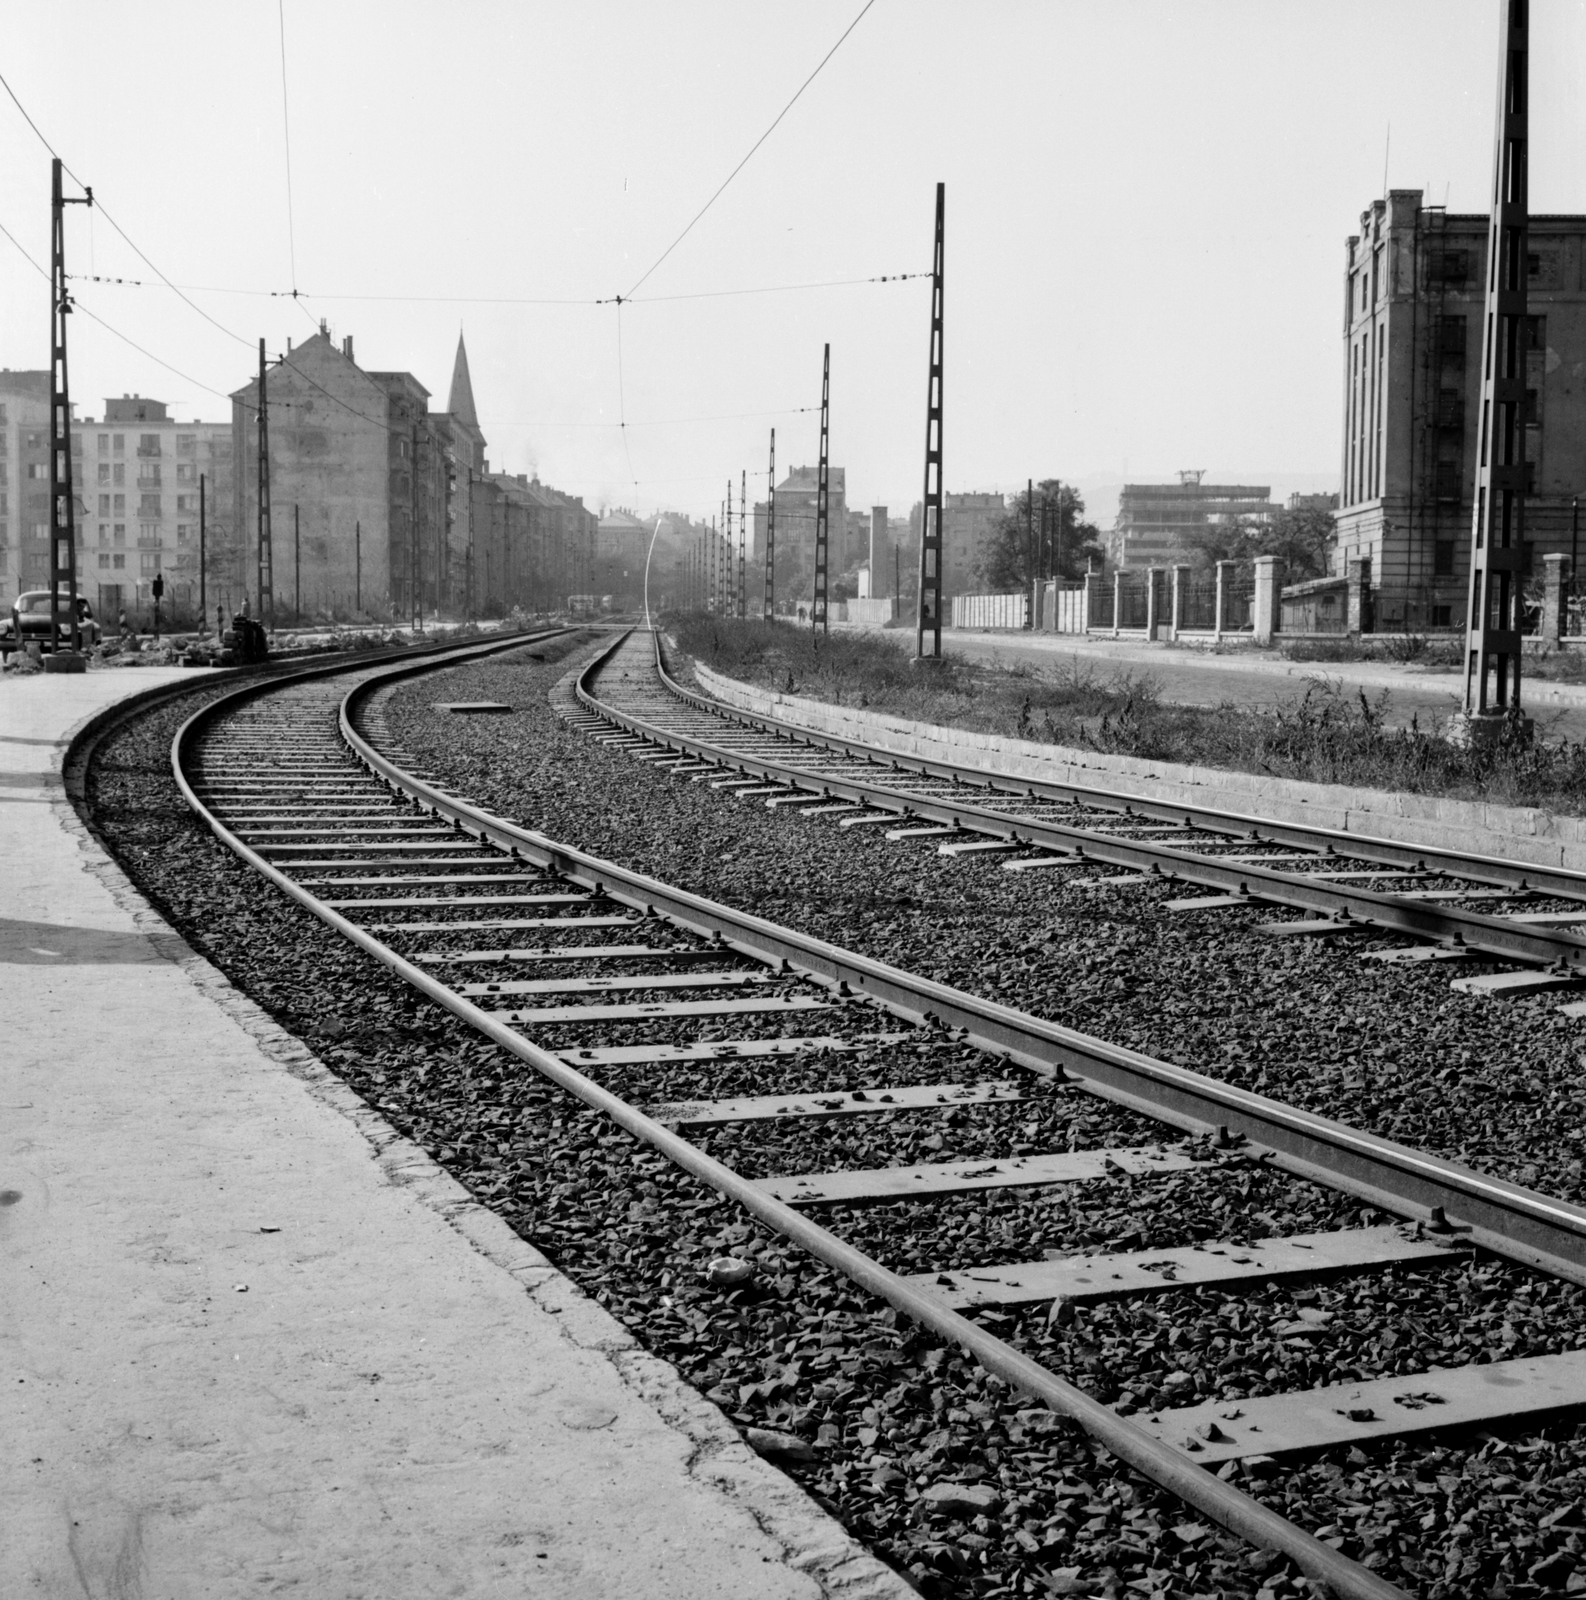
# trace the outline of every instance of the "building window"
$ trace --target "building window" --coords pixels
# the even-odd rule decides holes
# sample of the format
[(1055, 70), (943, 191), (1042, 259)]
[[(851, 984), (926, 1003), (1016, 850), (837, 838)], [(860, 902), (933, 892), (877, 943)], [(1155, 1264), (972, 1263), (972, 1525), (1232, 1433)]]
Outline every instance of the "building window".
[(116, 570), (125, 570), (126, 559), (124, 554), (117, 553), (112, 556), (112, 567)]
[(1432, 605), (1431, 610), (1431, 625), (1435, 627), (1452, 627), (1452, 605)]
[(139, 521), (139, 538), (140, 544), (147, 542), (158, 543), (161, 531), (159, 523), (154, 521)]
[(111, 496), (108, 494), (100, 494), (98, 497), (98, 515), (108, 517), (111, 513)]
[(176, 439), (176, 452), (179, 456), (184, 455), (192, 456), (196, 452), (196, 436), (192, 434), (177, 434)]
[(138, 453), (140, 457), (157, 457), (161, 455), (161, 443), (159, 434), (141, 434), (139, 438)]
[(191, 513), (196, 510), (193, 496), (179, 494), (176, 498), (176, 510), (178, 514)]
[(113, 527), (113, 539), (116, 544), (124, 544), (126, 536), (126, 527), (125, 523), (116, 523)]
[(111, 480), (111, 473), (110, 464), (106, 462), (99, 462), (97, 469), (97, 482), (101, 485), (108, 485)]
[(1439, 539), (1434, 542), (1434, 561), (1433, 568), (1434, 576), (1452, 576), (1455, 571), (1455, 541)]
[(112, 496), (113, 510), (113, 514), (118, 515), (124, 515), (126, 498), (125, 494), (115, 494)]
[(101, 433), (97, 435), (96, 445), (98, 453), (103, 454), (108, 453), (109, 447), (109, 435), (105, 433)]
[(178, 523), (176, 527), (176, 535), (179, 543), (185, 543), (191, 541), (192, 531), (191, 524), (185, 523)]
[(83, 436), (79, 433), (73, 433), (71, 447), (73, 456), (79, 456), (83, 454)]
[(188, 462), (178, 462), (176, 472), (177, 482), (190, 484), (196, 481), (197, 476), (195, 464)]
[(98, 524), (97, 533), (98, 540), (101, 544), (105, 542), (108, 534), (108, 525), (104, 523)]
[(112, 483), (118, 487), (125, 484), (125, 463), (118, 462), (113, 464), (112, 473)]
[(157, 520), (163, 515), (160, 495), (155, 494), (142, 494), (140, 498), (139, 514), (141, 518)]
[(140, 572), (145, 575), (151, 575), (157, 573), (160, 569), (160, 553), (156, 551), (147, 551), (140, 554)]
[(111, 557), (109, 553), (101, 552), (97, 558), (97, 565), (99, 569), (108, 570), (111, 566)]
[(124, 453), (125, 447), (125, 435), (118, 433), (112, 436), (112, 442), (113, 452), (117, 454)]
[(38, 450), (46, 447), (44, 434), (37, 432), (25, 435), (25, 448), (32, 450)]
[(43, 462), (29, 462), (26, 468), (26, 478), (35, 481), (49, 479), (48, 463)]

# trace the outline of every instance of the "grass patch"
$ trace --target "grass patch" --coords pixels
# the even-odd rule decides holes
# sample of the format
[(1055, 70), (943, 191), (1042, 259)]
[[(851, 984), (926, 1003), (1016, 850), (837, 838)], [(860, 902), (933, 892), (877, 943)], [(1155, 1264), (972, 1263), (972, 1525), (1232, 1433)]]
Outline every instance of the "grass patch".
[(983, 665), (949, 654), (936, 666), (917, 665), (906, 642), (875, 634), (839, 633), (818, 641), (808, 627), (692, 615), (670, 619), (669, 630), (683, 652), (730, 676), (773, 690), (921, 721), (1073, 748), (1325, 783), (1539, 807), (1566, 814), (1586, 814), (1586, 742), (1510, 740), (1480, 751), (1452, 747), (1435, 728), (1388, 726), (1391, 691), (1347, 690), (1338, 684), (1312, 683), (1301, 697), (1267, 711), (1225, 704), (1210, 708), (1165, 704), (1150, 673), (1102, 672), (1076, 657), (1055, 668)]

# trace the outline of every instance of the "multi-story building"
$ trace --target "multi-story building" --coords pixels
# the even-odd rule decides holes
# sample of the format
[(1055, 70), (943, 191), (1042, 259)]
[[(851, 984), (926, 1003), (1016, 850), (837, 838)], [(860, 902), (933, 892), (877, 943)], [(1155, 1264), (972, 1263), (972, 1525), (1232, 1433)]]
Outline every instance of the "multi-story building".
[[(211, 569), (225, 562), (231, 536), (232, 445), (230, 424), (177, 421), (163, 402), (135, 395), (106, 399), (103, 417), (74, 419), (72, 439), (79, 590), (111, 624), (123, 608), (137, 615), (149, 608), (155, 575), (165, 579), (167, 616), (187, 617), (198, 603), (201, 538)], [(49, 372), (0, 373), (0, 580), (11, 591), (49, 586)]]
[(610, 508), (599, 518), (595, 538), (591, 593), (611, 595), (620, 608), (638, 604), (642, 596), (645, 565), (649, 550), (651, 530), (643, 521), (624, 508)]
[[(1478, 427), (1488, 217), (1423, 206), (1420, 190), (1393, 190), (1361, 215), (1361, 231), (1347, 240), (1343, 311), (1345, 359), (1343, 472), (1334, 561), (1339, 573), (1364, 562), (1378, 631), (1465, 625)], [(1538, 575), (1543, 552), (1572, 553), (1572, 504), (1586, 480), (1586, 215), (1534, 215), (1529, 219), (1526, 458), (1530, 470), (1525, 513), (1525, 554)]]
[(975, 592), (984, 586), (979, 574), (981, 564), (998, 522), (1007, 510), (1005, 498), (998, 492), (949, 493), (944, 493), (942, 517), (942, 560), (941, 590), (944, 602), (956, 595)]
[[(812, 594), (818, 484), (818, 468), (801, 466), (792, 469), (776, 487), (776, 589), (779, 600), (809, 599)], [(865, 546), (852, 536), (846, 502), (846, 475), (844, 467), (828, 467), (828, 573), (835, 578), (866, 555)], [(754, 503), (749, 564), (763, 571), (767, 517), (766, 502)]]
[(48, 371), (5, 371), (0, 372), (0, 585), (7, 596), (49, 584), (50, 479), (48, 446), (50, 377)]
[(1203, 470), (1180, 471), (1178, 484), (1128, 484), (1122, 489), (1115, 525), (1106, 539), (1108, 559), (1117, 567), (1171, 566), (1189, 559), (1185, 540), (1215, 524), (1238, 521), (1268, 521), (1274, 509), (1270, 499), (1270, 486), (1205, 484)]

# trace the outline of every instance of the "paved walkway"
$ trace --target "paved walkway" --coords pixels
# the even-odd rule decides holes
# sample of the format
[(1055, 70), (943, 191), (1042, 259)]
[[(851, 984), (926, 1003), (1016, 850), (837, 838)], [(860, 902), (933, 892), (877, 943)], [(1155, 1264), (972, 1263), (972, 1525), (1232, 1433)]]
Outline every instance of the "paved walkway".
[(70, 731), (106, 703), (186, 673), (155, 670), (0, 679), (0, 1016), (0, 1482), (0, 1594), (188, 1600), (289, 1591), (319, 1600), (517, 1597), (898, 1596), (913, 1592), (861, 1551), (785, 1477), (751, 1454), (721, 1416), (385, 1123), (162, 924), (90, 838), (63, 797), (58, 772)]

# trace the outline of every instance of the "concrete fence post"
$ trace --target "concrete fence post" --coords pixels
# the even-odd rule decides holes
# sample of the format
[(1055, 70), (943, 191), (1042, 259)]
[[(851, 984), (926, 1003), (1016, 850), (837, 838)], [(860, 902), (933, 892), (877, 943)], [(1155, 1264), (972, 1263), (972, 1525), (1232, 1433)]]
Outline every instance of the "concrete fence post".
[(1357, 558), (1346, 561), (1346, 631), (1349, 635), (1358, 636), (1364, 631), (1369, 612), (1369, 602), (1368, 595), (1371, 563), (1369, 558)]
[(1540, 631), (1541, 641), (1545, 649), (1557, 650), (1565, 627), (1564, 611), (1566, 590), (1563, 573), (1568, 558), (1561, 554), (1544, 554), (1544, 595)]
[(1273, 555), (1262, 555), (1254, 559), (1253, 635), (1256, 645), (1269, 646), (1281, 627), (1281, 595), (1283, 575), (1281, 558)]
[(1115, 568), (1113, 578), (1113, 626), (1112, 631), (1115, 638), (1119, 636), (1121, 621), (1121, 609), (1123, 572), (1121, 568)]
[(1157, 577), (1158, 569), (1149, 567), (1146, 572), (1147, 589), (1146, 618), (1146, 636), (1149, 641), (1156, 642), (1159, 622), (1158, 611)]
[(1170, 638), (1177, 641), (1183, 627), (1185, 592), (1191, 568), (1187, 565), (1175, 565), (1172, 569), (1172, 584)]
[(1226, 628), (1227, 616), (1227, 604), (1230, 576), (1235, 563), (1231, 561), (1219, 560), (1215, 566), (1214, 640), (1220, 643)]
[(1039, 579), (1032, 579), (1030, 587), (1030, 601), (1027, 627), (1032, 631), (1042, 631), (1042, 619), (1044, 587)]

